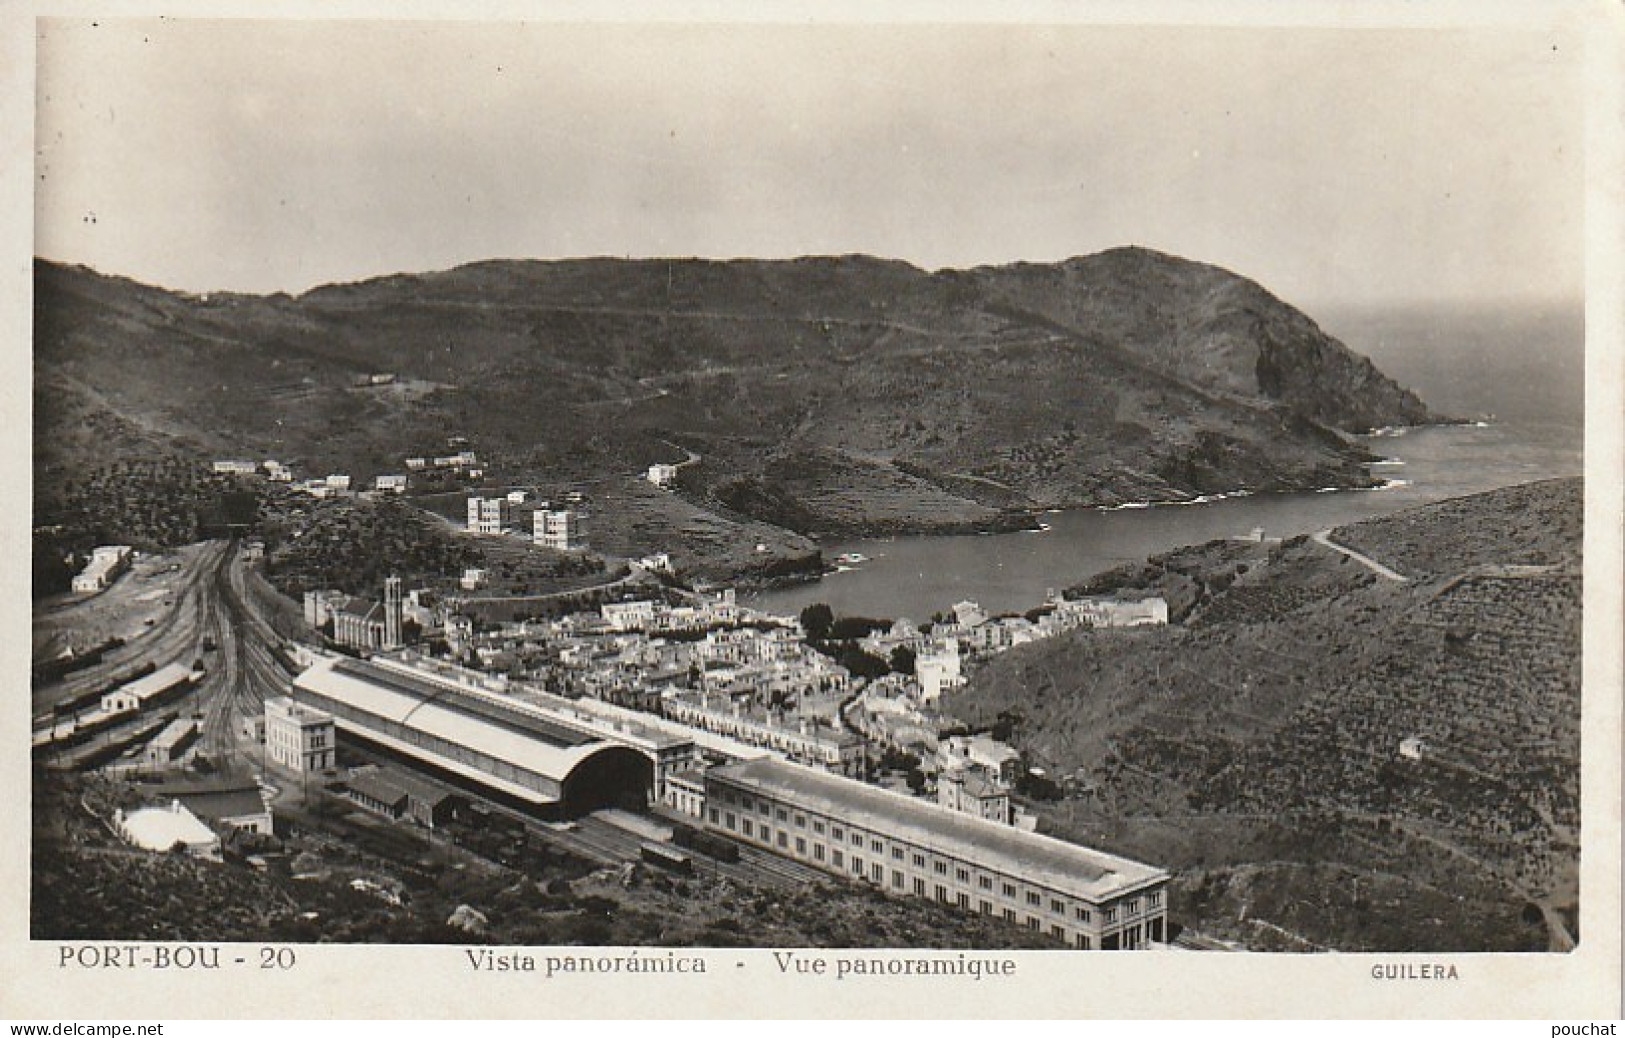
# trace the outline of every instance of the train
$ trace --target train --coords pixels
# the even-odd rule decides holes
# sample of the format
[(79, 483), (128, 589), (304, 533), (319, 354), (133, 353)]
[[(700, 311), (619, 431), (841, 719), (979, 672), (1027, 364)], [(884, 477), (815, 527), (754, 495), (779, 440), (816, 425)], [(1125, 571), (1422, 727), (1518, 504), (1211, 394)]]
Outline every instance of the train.
[(42, 662), (34, 666), (31, 671), (31, 687), (37, 687), (60, 680), (74, 671), (88, 668), (99, 664), (107, 651), (125, 645), (125, 639), (115, 636), (81, 653), (71, 656), (60, 657)]
[(178, 711), (171, 711), (140, 721), (139, 715), (132, 711), (118, 716), (136, 722), (134, 727), (112, 730), (107, 740), (99, 744), (85, 745), (83, 739), (74, 739), (72, 743), (52, 745), (51, 750), (59, 751), (48, 766), (60, 770), (92, 770), (115, 760), (127, 750), (145, 743), (154, 737), (178, 715)]
[(96, 688), (56, 704), (52, 710), (53, 715), (58, 718), (77, 714), (89, 707), (99, 707), (102, 699), (105, 695), (128, 683), (152, 673), (156, 670), (156, 665), (149, 661), (115, 677)]
[(640, 855), (643, 861), (669, 871), (692, 876), (694, 870), (692, 857), (686, 852), (661, 843), (645, 842), (640, 845)]
[(139, 716), (139, 712), (134, 710), (108, 712), (99, 709), (65, 724), (57, 724), (47, 731), (36, 733), (32, 751), (36, 755), (52, 754), (82, 745), (97, 735), (134, 720)]
[(694, 851), (716, 860), (728, 863), (739, 862), (739, 845), (733, 841), (704, 830), (693, 827), (680, 822), (672, 822), (671, 826), (672, 830), (672, 843), (688, 850)]

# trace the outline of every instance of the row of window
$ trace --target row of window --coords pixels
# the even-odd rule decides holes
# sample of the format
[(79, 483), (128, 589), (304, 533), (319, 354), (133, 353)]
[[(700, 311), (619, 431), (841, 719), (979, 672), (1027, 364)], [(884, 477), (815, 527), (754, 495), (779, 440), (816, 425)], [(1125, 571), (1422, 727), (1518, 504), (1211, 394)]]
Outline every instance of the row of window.
[[(708, 811), (710, 822), (788, 852), (791, 848), (792, 834), (785, 828), (775, 832), (769, 823), (774, 820), (808, 829), (808, 816), (748, 795), (740, 796), (740, 806), (770, 820), (758, 823), (716, 806), (715, 800), (731, 804), (733, 797), (718, 790)], [(870, 862), (866, 871), (863, 858), (853, 853), (849, 867), (843, 846), (848, 839), (847, 828), (830, 821), (827, 827), (832, 846), (814, 840), (810, 848), (813, 861), (846, 871), (884, 886), (887, 872), (881, 862)], [(861, 850), (867, 845), (869, 851), (884, 858), (888, 848), (893, 862), (909, 861), (915, 869), (925, 871), (927, 855), (895, 843), (889, 845), (880, 838), (850, 829), (850, 846)], [(1003, 898), (1014, 902), (1020, 893), (1015, 883), (999, 878), (998, 889)], [(1066, 919), (1068, 903), (1063, 898), (1049, 897), (1048, 913)], [(1079, 923), (1090, 924), (1094, 918), (1090, 907), (1082, 904), (1073, 906), (1072, 918)], [(1046, 906), (1043, 893), (1029, 889), (1024, 895), (1027, 907), (1041, 910)], [(954, 862), (952, 875), (959, 884), (970, 885), (973, 870)], [(1121, 904), (1124, 918), (1131, 918), (1142, 909), (1139, 898), (1131, 898)], [(899, 892), (907, 889), (905, 872), (893, 867), (890, 886)], [(991, 893), (995, 888), (995, 877), (978, 872), (975, 877), (978, 888)], [(793, 838), (794, 853), (804, 858), (808, 856), (808, 838), (796, 834)], [(935, 876), (948, 876), (950, 862), (935, 858), (929, 863)], [(1100, 910), (1104, 924), (1116, 923), (1120, 915), (1117, 905)], [(1159, 908), (1163, 897), (1159, 890), (1146, 895), (1146, 910)], [(915, 876), (912, 891), (917, 896), (926, 897), (926, 879)], [(826, 834), (826, 822), (814, 815), (810, 828), (815, 835)], [(960, 907), (970, 909), (970, 894), (961, 892), (955, 896)], [(937, 899), (951, 903), (946, 886), (936, 885)], [(1007, 919), (1016, 919), (1015, 909), (1005, 908), (1004, 913)], [(980, 902), (988, 907), (985, 914), (991, 914), (991, 901)]]

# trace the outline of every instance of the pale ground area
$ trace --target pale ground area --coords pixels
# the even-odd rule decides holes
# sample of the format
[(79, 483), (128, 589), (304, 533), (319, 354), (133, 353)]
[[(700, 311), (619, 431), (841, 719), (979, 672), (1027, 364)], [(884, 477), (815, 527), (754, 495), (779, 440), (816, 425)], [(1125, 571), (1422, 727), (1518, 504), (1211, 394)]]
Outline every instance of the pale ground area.
[(33, 605), (31, 659), (37, 663), (62, 654), (65, 650), (84, 651), (117, 636), (130, 641), (146, 631), (175, 606), (175, 592), (184, 571), (198, 553), (199, 546), (193, 544), (170, 553), (138, 556), (131, 569), (104, 591), (92, 594), (68, 592), (43, 599)]

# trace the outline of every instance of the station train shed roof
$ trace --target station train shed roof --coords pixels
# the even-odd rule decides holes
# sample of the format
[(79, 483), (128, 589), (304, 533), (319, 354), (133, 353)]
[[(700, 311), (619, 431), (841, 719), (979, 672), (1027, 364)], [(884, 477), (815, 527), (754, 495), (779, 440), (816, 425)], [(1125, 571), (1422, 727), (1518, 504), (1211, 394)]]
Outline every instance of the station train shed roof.
[[(467, 694), (457, 686), (346, 658), (320, 660), (294, 679), (295, 695), (302, 689), (411, 730), (562, 783), (583, 761), (614, 746), (593, 734), (564, 726)], [(535, 791), (443, 755), (412, 746), (413, 755), (431, 757), (436, 764), (533, 803), (550, 799)], [(368, 736), (394, 742), (377, 732), (367, 732)], [(344, 717), (338, 717), (341, 728), (351, 725)]]

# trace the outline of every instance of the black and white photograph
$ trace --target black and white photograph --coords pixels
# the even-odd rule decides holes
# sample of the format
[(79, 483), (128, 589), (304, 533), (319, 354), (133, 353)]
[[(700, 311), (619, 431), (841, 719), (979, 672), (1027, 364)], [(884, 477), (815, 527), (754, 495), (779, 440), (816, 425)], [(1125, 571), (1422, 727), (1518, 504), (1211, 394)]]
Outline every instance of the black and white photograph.
[(856, 977), (988, 969), (1039, 951), (1047, 977), (1094, 971), (1110, 951), (1174, 972), (1192, 963), (1367, 956), (1366, 983), (1455, 974), (1468, 953), (1618, 954), (1617, 902), (1588, 903), (1581, 838), (1618, 841), (1618, 798), (1582, 813), (1582, 715), (1620, 690), (1592, 683), (1582, 654), (1586, 550), (1615, 551), (1618, 519), (1588, 529), (1589, 459), (1588, 414), (1587, 92), (1588, 4), (1552, 16), (1438, 25), (754, 20), (407, 20), (62, 14), (33, 18), (28, 799), (13, 797), (27, 851), (27, 941), (105, 962), (109, 943), (189, 949), (402, 946), (442, 948), (444, 979), (545, 966), (550, 973), (735, 971), (719, 949), (820, 957)]

